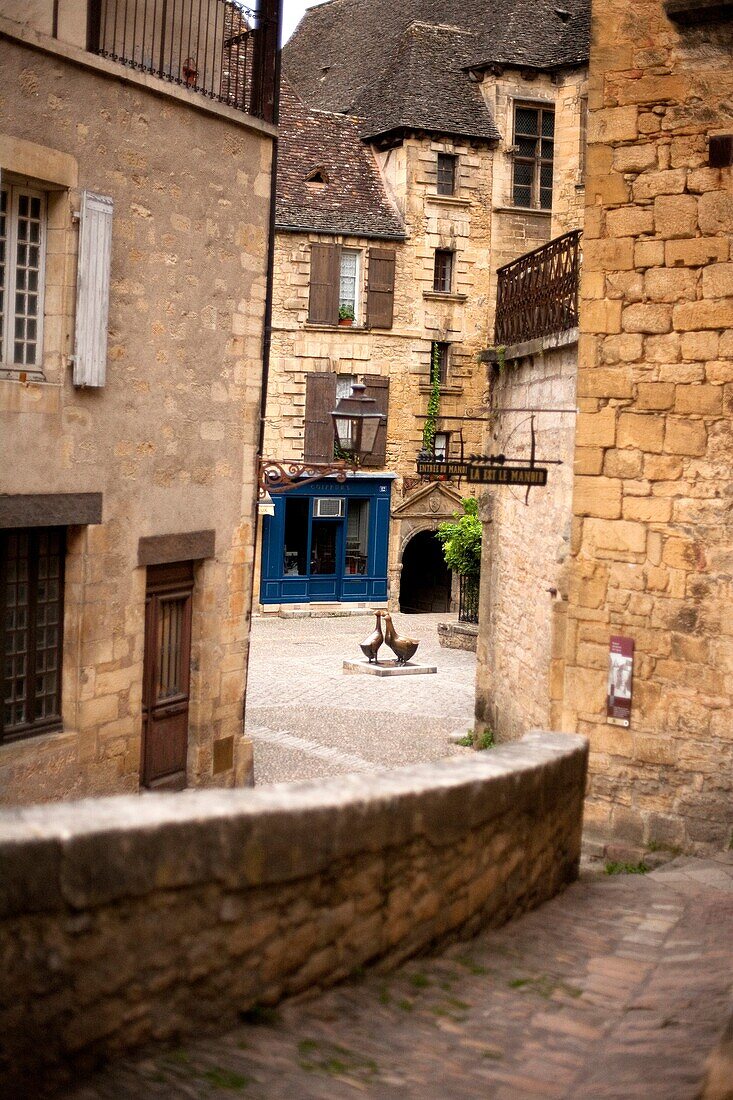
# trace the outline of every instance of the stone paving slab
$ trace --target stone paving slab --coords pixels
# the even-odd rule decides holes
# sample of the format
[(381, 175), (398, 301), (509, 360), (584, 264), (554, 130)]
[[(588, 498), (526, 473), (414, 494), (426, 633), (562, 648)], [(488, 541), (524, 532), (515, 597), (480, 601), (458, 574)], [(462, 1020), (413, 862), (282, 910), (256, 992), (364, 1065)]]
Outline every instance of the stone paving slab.
[(411, 962), (392, 973), (369, 972), (317, 998), (248, 1014), (248, 1022), (234, 1032), (116, 1066), (68, 1095), (73, 1100), (132, 1100), (141, 1097), (242, 1097), (254, 1100), (343, 1100), (361, 1095), (382, 1100), (410, 1097), (416, 1100), (691, 1100), (699, 1095), (707, 1056), (718, 1040), (729, 1014), (733, 963), (733, 855), (727, 853), (714, 860), (679, 860), (649, 875), (587, 876), (549, 904), (500, 929)]
[[(413, 680), (344, 675), (343, 660), (360, 660), (359, 642), (373, 630), (374, 618), (370, 614), (345, 618), (285, 620), (276, 618), (254, 619), (247, 698), (246, 729), (255, 746), (255, 783), (259, 785), (345, 773), (337, 756), (330, 762), (320, 751), (324, 746), (346, 756), (367, 760), (365, 768), (356, 765), (346, 770), (368, 770), (373, 763), (391, 768), (473, 751), (454, 745), (449, 736), (458, 729), (464, 732), (473, 725), (475, 654), (440, 648), (436, 625), (452, 617), (443, 615), (395, 616), (396, 630), (422, 639), (415, 661), (437, 667), (437, 674)], [(278, 745), (278, 734), (297, 738), (297, 746)], [(391, 654), (385, 646), (379, 655), (386, 660)]]

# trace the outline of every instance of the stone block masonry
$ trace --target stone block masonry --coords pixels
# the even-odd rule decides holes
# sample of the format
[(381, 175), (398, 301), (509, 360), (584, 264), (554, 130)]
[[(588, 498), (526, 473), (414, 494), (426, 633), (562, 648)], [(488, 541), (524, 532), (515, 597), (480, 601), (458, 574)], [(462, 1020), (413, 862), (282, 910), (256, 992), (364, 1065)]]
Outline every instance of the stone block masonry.
[(587, 752), (585, 739), (536, 733), (494, 751), (371, 776), (353, 776), (265, 791), (206, 791), (33, 807), (0, 813), (0, 942), (4, 988), (0, 1003), (0, 1092), (15, 1097), (68, 1080), (105, 1059), (142, 1045), (233, 1026), (244, 1010), (338, 982), (368, 962), (387, 968), (433, 944), (501, 923), (553, 896), (577, 876)]
[[(725, 19), (690, 28), (668, 20), (662, 0), (611, 0), (593, 7), (586, 226), (583, 265), (572, 559), (561, 728), (586, 733), (591, 743), (587, 827), (630, 847), (664, 843), (697, 852), (729, 843), (733, 826), (731, 748), (733, 734), (732, 495), (733, 419), (733, 282), (730, 243), (733, 226), (733, 176), (730, 168), (710, 168), (710, 137), (731, 131), (730, 108), (733, 25)], [(610, 635), (627, 635), (636, 641), (636, 657), (630, 729), (614, 728), (606, 723), (605, 700)]]

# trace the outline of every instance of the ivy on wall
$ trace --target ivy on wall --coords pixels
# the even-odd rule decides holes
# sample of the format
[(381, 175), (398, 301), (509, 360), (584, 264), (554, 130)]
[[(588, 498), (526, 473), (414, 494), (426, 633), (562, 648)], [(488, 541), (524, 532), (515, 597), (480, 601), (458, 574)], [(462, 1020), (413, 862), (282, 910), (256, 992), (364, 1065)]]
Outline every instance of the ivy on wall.
[(433, 343), (431, 365), (431, 390), (428, 402), (427, 416), (423, 432), (423, 448), (427, 451), (433, 450), (440, 407), (440, 351), (438, 343)]

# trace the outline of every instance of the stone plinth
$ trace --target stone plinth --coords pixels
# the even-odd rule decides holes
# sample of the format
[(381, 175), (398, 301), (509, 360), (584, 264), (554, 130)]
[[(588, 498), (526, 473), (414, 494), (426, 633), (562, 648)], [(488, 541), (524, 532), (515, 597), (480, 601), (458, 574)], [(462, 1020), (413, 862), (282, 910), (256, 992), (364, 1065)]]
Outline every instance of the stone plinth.
[(399, 665), (396, 659), (370, 663), (367, 659), (343, 662), (343, 671), (348, 674), (364, 674), (383, 677), (436, 674), (438, 667), (408, 663), (404, 665)]

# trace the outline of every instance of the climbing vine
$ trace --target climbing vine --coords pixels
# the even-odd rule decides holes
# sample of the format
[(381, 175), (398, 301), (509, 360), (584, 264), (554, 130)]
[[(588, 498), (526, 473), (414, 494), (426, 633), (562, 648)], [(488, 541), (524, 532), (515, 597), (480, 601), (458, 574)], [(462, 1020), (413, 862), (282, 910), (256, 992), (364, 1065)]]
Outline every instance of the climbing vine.
[(433, 343), (432, 347), (431, 370), (431, 390), (427, 410), (427, 416), (423, 432), (423, 448), (429, 452), (433, 449), (440, 407), (440, 349), (438, 343)]

